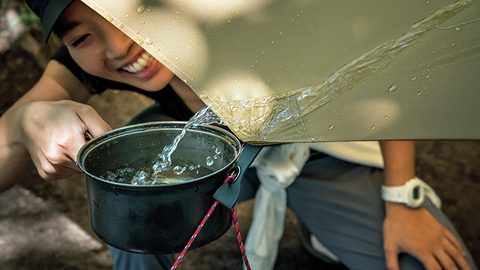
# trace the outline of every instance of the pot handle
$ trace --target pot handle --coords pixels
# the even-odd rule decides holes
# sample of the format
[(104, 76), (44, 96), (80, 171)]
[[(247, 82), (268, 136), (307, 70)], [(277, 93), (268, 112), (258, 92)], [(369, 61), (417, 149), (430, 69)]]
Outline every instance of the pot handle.
[(225, 183), (217, 189), (213, 196), (219, 203), (231, 209), (236, 203), (238, 199), (240, 192), (241, 184), (244, 174), (250, 165), (263, 147), (258, 145), (253, 145), (245, 143), (240, 154), (239, 158), (237, 162), (237, 166), (239, 167), (239, 171), (234, 181), (233, 182)]

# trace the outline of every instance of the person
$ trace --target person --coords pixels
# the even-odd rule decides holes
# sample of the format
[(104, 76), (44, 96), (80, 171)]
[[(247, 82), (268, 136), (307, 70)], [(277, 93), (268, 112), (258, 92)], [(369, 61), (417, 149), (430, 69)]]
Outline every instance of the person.
[[(34, 165), (41, 177), (47, 181), (81, 173), (75, 163), (78, 150), (89, 139), (108, 132), (111, 128), (94, 109), (85, 104), (89, 97), (110, 88), (135, 91), (155, 99), (157, 102), (132, 120), (138, 122), (162, 119), (188, 120), (193, 114), (205, 105), (185, 83), (131, 39), (80, 1), (76, 0), (27, 0), (28, 4), (41, 18), (46, 38), (53, 31), (62, 38), (64, 45), (52, 58), (39, 81), (0, 118), (0, 192), (14, 185), (26, 166)], [(423, 201), (421, 207), (411, 208), (402, 203), (383, 202), (379, 192), (381, 185), (399, 187), (414, 177), (414, 143), (410, 141), (380, 141), (384, 164), (384, 170), (338, 158), (313, 149), (295, 182), (287, 188), (288, 204), (308, 230), (317, 238), (346, 266), (353, 269), (476, 269), (472, 259), (460, 237), (446, 217), (428, 198)], [(150, 255), (133, 254), (110, 247), (115, 269), (166, 269), (171, 261), (168, 256), (159, 256), (159, 260)], [(250, 168), (243, 182), (241, 200), (252, 198), (260, 184), (255, 168)]]

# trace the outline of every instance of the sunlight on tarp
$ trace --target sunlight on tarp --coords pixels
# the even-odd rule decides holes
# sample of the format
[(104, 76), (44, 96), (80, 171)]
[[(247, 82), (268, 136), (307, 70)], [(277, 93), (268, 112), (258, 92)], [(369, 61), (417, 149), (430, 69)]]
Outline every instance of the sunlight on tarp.
[(200, 0), (190, 1), (166, 0), (165, 2), (179, 10), (191, 13), (196, 19), (209, 23), (223, 23), (234, 18), (254, 13), (273, 0), (248, 0), (236, 1), (214, 0)]
[(419, 139), (459, 139), (480, 138), (480, 129), (474, 116), (480, 114), (480, 78), (477, 74), (480, 67), (480, 5), (475, 0), (453, 1), (376, 1), (372, 0), (314, 1), (172, 1), (128, 1), (122, 4), (112, 1), (82, 0), (125, 32), (185, 81), (202, 99), (243, 141), (260, 142), (366, 140), (402, 138)]

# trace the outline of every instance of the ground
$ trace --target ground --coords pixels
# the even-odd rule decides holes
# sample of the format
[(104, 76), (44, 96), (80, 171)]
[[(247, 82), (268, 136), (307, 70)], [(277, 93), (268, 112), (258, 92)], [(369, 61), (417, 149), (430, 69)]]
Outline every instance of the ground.
[[(480, 216), (477, 211), (480, 204), (480, 141), (419, 141), (417, 145), (417, 172), (420, 177), (426, 179), (443, 199), (443, 209), (458, 229), (478, 263), (480, 263)], [(85, 185), (83, 177), (78, 177), (52, 182), (44, 182), (32, 171), (21, 186), (27, 191), (23, 195), (39, 197), (45, 203), (47, 208), (66, 216), (94, 238), (96, 238), (90, 227), (87, 212)], [(0, 57), (0, 114), (4, 112), (20, 95), (33, 85), (40, 75), (41, 65), (34, 59), (39, 59), (40, 55), (33, 55), (18, 46)], [(12, 269), (56, 269), (61, 270), (84, 269), (110, 269), (108, 257), (98, 261), (86, 259), (85, 254), (77, 256), (73, 253), (47, 254), (41, 245), (37, 245), (37, 249), (29, 250), (8, 262)], [(241, 259), (232, 229), (226, 235), (212, 244), (188, 253), (180, 269), (241, 269)], [(151, 101), (139, 95), (109, 91), (89, 101), (113, 127), (122, 126), (128, 119)], [(305, 253), (298, 240), (298, 222), (293, 213), (287, 212), (285, 234), (281, 242), (276, 269), (318, 269), (322, 266), (319, 261)], [(240, 224), (244, 237), (250, 220), (253, 201), (239, 205)], [(105, 254), (105, 245), (93, 249), (99, 254)], [(51, 44), (41, 49), (47, 49), (43, 58), (56, 46)], [(38, 39), (38, 32), (33, 31), (33, 40)], [(18, 223), (18, 226), (32, 226), (27, 223)], [(32, 219), (31, 222), (39, 222), (43, 219)], [(324, 266), (324, 270), (332, 267)], [(8, 206), (2, 204), (2, 209)], [(0, 214), (0, 228), (2, 218)]]

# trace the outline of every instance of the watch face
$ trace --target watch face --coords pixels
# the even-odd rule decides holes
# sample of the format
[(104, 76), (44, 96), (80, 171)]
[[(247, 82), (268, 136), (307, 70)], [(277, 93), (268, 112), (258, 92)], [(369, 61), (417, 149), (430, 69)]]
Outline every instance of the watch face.
[(418, 186), (418, 185), (414, 187), (412, 191), (412, 197), (415, 201), (419, 199), (420, 199), (421, 195), (421, 186)]
[(411, 179), (407, 185), (407, 201), (406, 205), (415, 208), (420, 207), (424, 200), (425, 194), (424, 189), (424, 185), (422, 182), (416, 181), (412, 181)]

